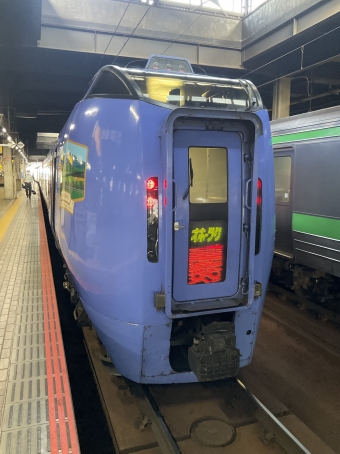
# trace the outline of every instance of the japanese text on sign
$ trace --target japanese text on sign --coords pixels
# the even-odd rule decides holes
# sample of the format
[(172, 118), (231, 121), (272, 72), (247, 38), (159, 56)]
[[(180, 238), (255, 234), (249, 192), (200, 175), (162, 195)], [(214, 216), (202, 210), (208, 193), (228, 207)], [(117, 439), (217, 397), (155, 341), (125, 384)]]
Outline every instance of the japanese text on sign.
[(214, 283), (221, 282), (224, 278), (224, 246), (220, 245), (213, 245), (197, 248), (193, 248), (189, 249), (189, 258), (188, 281), (188, 285)]
[(218, 242), (220, 239), (222, 235), (222, 227), (209, 227), (207, 228), (196, 228), (192, 230), (191, 235), (191, 240), (193, 243), (214, 242)]
[(204, 284), (215, 283), (224, 281), (226, 273), (226, 261), (227, 227), (228, 225), (226, 220), (213, 220), (200, 220), (190, 221), (189, 240), (188, 273), (188, 285), (199, 284)]

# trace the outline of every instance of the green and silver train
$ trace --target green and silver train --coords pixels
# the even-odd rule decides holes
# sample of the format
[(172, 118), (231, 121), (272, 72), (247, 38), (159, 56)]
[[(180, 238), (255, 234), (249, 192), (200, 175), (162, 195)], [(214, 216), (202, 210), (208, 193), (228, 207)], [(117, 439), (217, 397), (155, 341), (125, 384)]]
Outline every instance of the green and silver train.
[(318, 293), (323, 301), (339, 297), (340, 287), (340, 106), (330, 108), (273, 121), (271, 123), (275, 170), (276, 226), (275, 256), (272, 270), (275, 274), (286, 278), (290, 276), (290, 286), (300, 297)]

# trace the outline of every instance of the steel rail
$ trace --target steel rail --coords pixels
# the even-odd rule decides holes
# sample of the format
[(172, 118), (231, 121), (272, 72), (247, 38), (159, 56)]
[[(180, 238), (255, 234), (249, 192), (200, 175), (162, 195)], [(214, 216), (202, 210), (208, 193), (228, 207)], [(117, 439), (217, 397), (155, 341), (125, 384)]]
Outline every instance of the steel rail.
[(290, 300), (305, 306), (306, 308), (323, 315), (328, 319), (340, 325), (340, 315), (334, 312), (319, 305), (299, 296), (292, 292), (275, 284), (269, 283), (268, 289), (275, 293), (280, 293), (285, 296)]
[(96, 373), (95, 366), (94, 366), (88, 345), (84, 338), (83, 341), (90, 365), (95, 382), (98, 393), (100, 399), (107, 423), (109, 431), (112, 441), (114, 449), (116, 454), (120, 453), (119, 445), (113, 428), (110, 420), (108, 408), (100, 385), (98, 377)]
[(131, 391), (138, 399), (138, 405), (143, 414), (148, 417), (151, 422), (151, 427), (161, 450), (163, 454), (181, 454), (176, 441), (172, 435), (161, 414), (156, 403), (147, 386), (130, 382), (129, 385)]
[(238, 379), (236, 379), (237, 382), (245, 392), (246, 397), (253, 409), (254, 416), (268, 433), (273, 433), (277, 442), (288, 454), (311, 454), (309, 450), (303, 446), (299, 440), (265, 407), (255, 396), (250, 393), (242, 382)]

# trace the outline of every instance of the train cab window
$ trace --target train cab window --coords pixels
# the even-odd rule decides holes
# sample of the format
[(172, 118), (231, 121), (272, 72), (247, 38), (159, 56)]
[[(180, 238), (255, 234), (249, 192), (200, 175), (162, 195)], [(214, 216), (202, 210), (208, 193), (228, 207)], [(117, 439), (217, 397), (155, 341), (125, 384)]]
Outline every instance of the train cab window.
[(248, 90), (244, 85), (237, 81), (228, 81), (216, 83), (215, 80), (204, 79), (188, 75), (168, 74), (144, 74), (135, 70), (128, 70), (126, 73), (132, 81), (136, 84), (144, 99), (155, 101), (170, 105), (191, 107), (220, 109), (227, 110), (245, 110), (251, 107)]
[(190, 203), (195, 204), (214, 204), (227, 202), (227, 148), (194, 147), (189, 147), (189, 170), (190, 192)]
[(277, 203), (286, 203), (290, 202), (291, 173), (291, 156), (278, 156), (274, 158), (275, 182), (275, 198)]
[(94, 96), (108, 97), (112, 96), (117, 97), (130, 97), (131, 93), (126, 85), (117, 75), (112, 72), (108, 70), (103, 70), (96, 79), (86, 97), (96, 97)]

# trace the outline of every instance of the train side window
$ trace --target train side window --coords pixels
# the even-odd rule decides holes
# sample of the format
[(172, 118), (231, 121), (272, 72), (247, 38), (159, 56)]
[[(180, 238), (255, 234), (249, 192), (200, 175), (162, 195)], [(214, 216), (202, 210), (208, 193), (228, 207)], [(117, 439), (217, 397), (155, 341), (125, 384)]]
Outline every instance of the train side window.
[(103, 96), (107, 96), (124, 97), (131, 96), (131, 92), (123, 81), (115, 74), (107, 70), (103, 70), (98, 77), (92, 86), (86, 97)]
[(195, 204), (209, 203), (210, 204), (227, 202), (227, 148), (194, 147), (189, 147), (189, 169), (191, 186), (190, 187), (190, 203)]
[(278, 156), (274, 158), (275, 183), (275, 198), (277, 203), (286, 203), (290, 202), (291, 175), (291, 156)]

